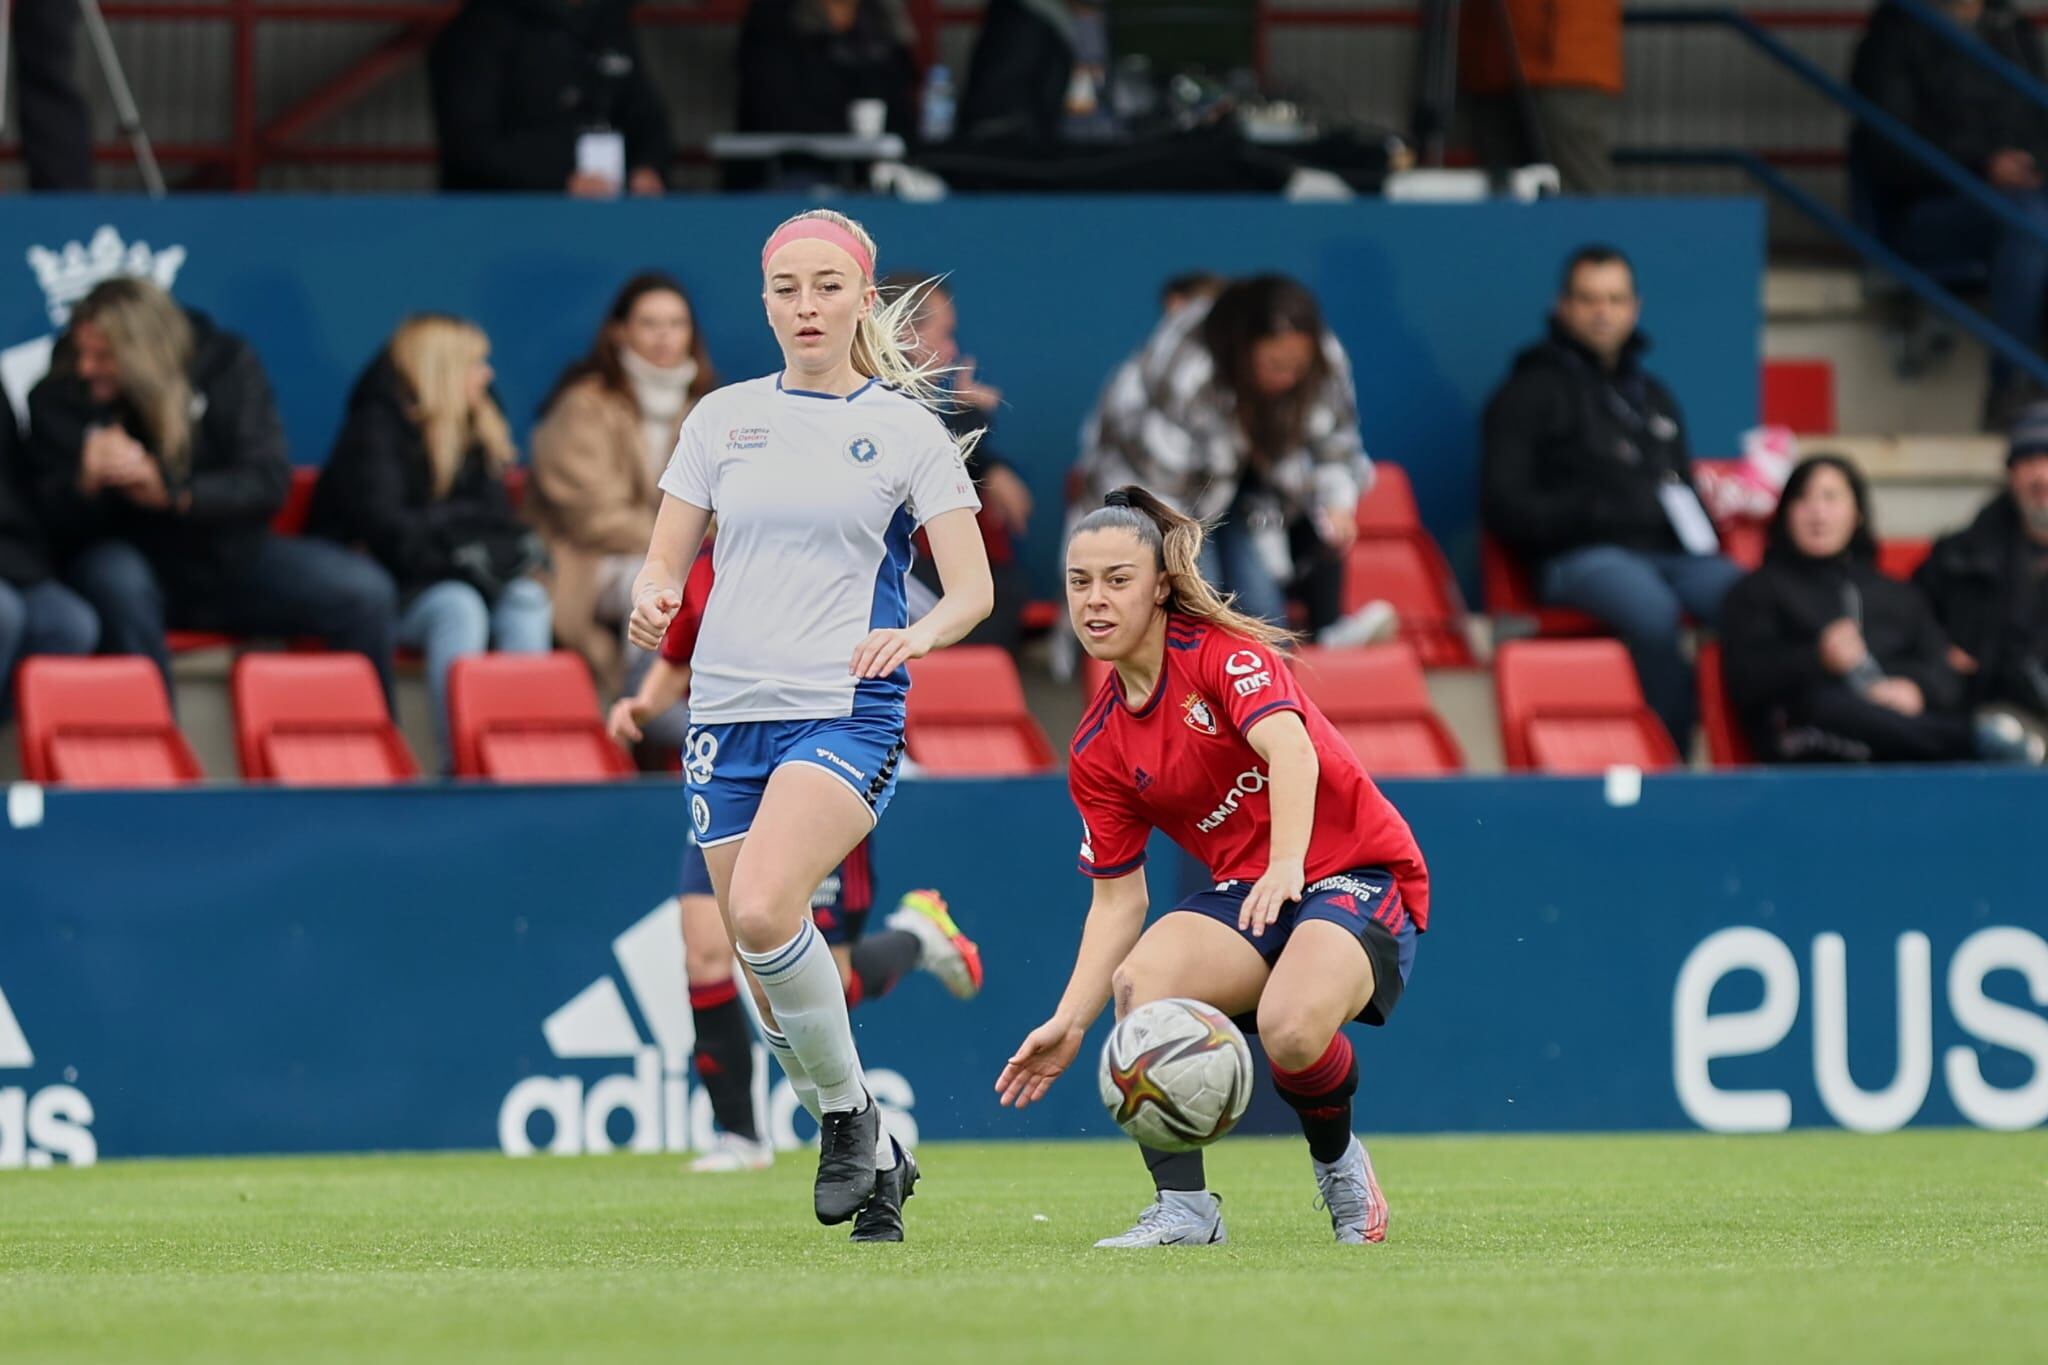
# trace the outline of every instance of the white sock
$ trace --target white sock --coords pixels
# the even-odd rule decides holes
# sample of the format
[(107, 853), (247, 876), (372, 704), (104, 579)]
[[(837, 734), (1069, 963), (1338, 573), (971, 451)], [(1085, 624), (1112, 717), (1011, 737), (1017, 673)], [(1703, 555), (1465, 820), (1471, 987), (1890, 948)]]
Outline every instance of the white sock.
[(764, 1025), (761, 1031), (765, 1044), (775, 1056), (801, 1105), (815, 1121), (821, 1118), (817, 1088), (803, 1068), (785, 1035)]
[(805, 1075), (815, 1085), (818, 1105), (826, 1112), (859, 1111), (870, 1101), (851, 1030), (843, 985), (834, 958), (813, 924), (807, 918), (792, 941), (760, 954), (741, 949), (739, 954), (763, 989), (780, 1030)]

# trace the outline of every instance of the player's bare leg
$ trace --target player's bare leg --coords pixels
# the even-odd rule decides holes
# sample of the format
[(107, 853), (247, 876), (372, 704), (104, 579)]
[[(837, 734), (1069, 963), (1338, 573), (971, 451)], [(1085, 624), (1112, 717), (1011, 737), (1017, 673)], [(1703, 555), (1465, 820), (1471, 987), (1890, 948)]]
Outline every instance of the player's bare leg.
[(866, 805), (836, 777), (805, 763), (786, 763), (771, 775), (749, 834), (736, 844), (706, 849), (707, 865), (742, 959), (772, 1005), (777, 1031), (816, 1090), (820, 1113), (820, 1161), (814, 1201), (820, 1222), (835, 1223), (851, 1219), (875, 1191), (876, 1171), (895, 1164), (893, 1144), (880, 1144), (879, 1114), (868, 1091), (853, 1039), (839, 970), (810, 918), (810, 894), (873, 827)]
[(1342, 1027), (1371, 1001), (1375, 985), (1372, 963), (1354, 933), (1335, 923), (1312, 920), (1299, 924), (1275, 966), (1258, 1009), (1259, 1032), (1280, 1094), (1299, 1115), (1310, 1149), (1322, 1205), (1329, 1212), (1336, 1241), (1355, 1245), (1385, 1240), (1388, 1211), (1365, 1148), (1352, 1131), (1352, 1101), (1358, 1078), (1355, 1056)]
[[(1203, 915), (1171, 912), (1149, 928), (1111, 979), (1117, 1017), (1159, 998), (1186, 997), (1201, 1000), (1233, 1016), (1254, 1009), (1266, 984), (1267, 968), (1259, 953), (1234, 930)], [(1140, 1146), (1155, 1184), (1156, 1198), (1129, 1231), (1097, 1242), (1097, 1247), (1114, 1248), (1216, 1244), (1227, 1240), (1218, 1197), (1207, 1191), (1202, 1152), (1170, 1153)]]

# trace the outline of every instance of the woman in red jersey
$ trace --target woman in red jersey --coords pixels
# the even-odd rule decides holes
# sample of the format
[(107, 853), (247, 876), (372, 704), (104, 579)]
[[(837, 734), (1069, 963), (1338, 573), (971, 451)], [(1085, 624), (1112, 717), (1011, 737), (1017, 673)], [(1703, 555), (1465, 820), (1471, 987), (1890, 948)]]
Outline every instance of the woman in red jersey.
[[(1067, 597), (1072, 625), (1086, 651), (1115, 669), (1088, 707), (1071, 746), (1069, 782), (1084, 825), (1079, 869), (1096, 883), (1075, 969), (1053, 1017), (1029, 1034), (996, 1081), (1003, 1104), (1021, 1107), (1038, 1099), (1075, 1058), (1085, 1033), (1113, 994), (1119, 1015), (1153, 1000), (1190, 996), (1256, 1022), (1280, 1094), (1299, 1115), (1338, 1242), (1384, 1241), (1387, 1209), (1363, 1146), (1350, 1130), (1357, 1069), (1344, 1023), (1383, 1024), (1400, 998), (1427, 915), (1427, 870), (1406, 822), (1378, 791), (1345, 741), (1301, 693), (1280, 650), (1286, 634), (1233, 610), (1196, 569), (1205, 529), (1140, 488), (1127, 486), (1076, 524), (1067, 552)], [(1225, 1241), (1218, 1198), (1205, 1189), (1202, 1154), (1145, 1150), (1159, 1196), (1129, 1231), (1096, 1244), (1120, 1248)], [(1216, 885), (1178, 904), (1146, 929), (1145, 844), (1156, 828), (1208, 868)]]

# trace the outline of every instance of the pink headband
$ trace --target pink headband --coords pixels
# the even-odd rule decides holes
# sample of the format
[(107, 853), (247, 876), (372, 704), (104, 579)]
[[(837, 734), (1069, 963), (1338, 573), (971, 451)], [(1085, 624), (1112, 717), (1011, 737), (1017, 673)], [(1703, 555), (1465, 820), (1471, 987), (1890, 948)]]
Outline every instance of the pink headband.
[(774, 233), (763, 248), (762, 265), (765, 275), (771, 257), (784, 246), (797, 240), (818, 240), (837, 247), (848, 254), (860, 267), (865, 277), (872, 279), (874, 275), (873, 259), (857, 238), (846, 229), (825, 219), (806, 218), (787, 223)]

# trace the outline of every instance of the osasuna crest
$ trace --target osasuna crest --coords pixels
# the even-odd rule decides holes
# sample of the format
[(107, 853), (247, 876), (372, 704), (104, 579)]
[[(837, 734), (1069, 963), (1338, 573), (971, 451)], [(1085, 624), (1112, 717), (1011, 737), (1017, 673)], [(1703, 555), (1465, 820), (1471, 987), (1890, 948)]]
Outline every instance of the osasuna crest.
[(856, 434), (848, 443), (845, 453), (850, 462), (859, 467), (867, 467), (873, 465), (878, 459), (881, 453), (876, 438), (867, 434)]
[(1183, 719), (1190, 728), (1206, 735), (1217, 735), (1218, 727), (1213, 712), (1204, 698), (1199, 693), (1190, 693), (1183, 702)]

